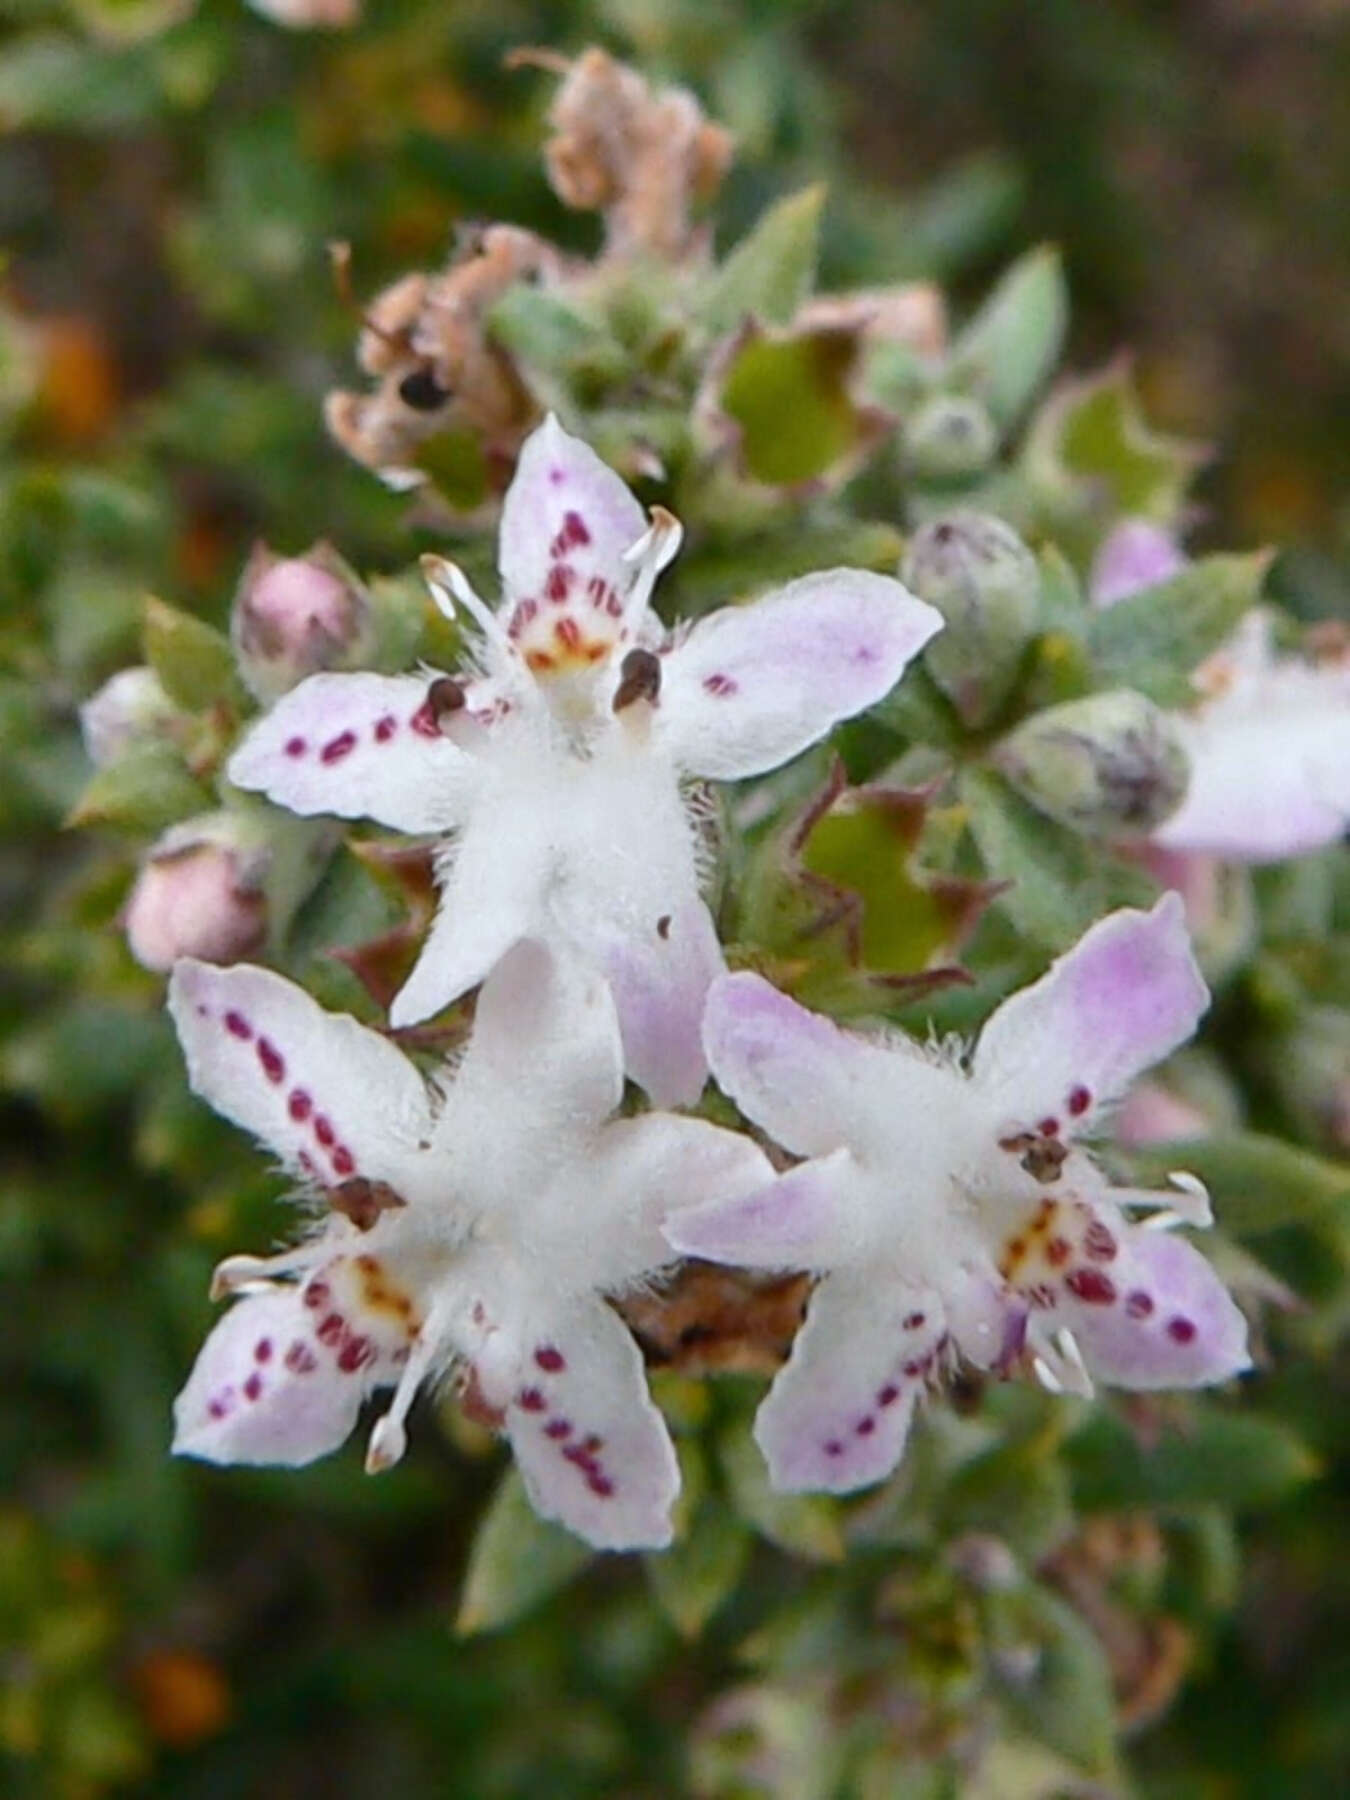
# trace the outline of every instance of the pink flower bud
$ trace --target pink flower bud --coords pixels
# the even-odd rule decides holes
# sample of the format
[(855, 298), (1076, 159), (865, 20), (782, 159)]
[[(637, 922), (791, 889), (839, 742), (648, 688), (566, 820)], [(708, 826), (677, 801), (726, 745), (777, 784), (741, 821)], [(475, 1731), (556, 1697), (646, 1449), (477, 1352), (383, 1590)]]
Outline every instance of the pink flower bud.
[(168, 831), (149, 853), (126, 904), (123, 921), (131, 953), (145, 968), (166, 973), (178, 958), (189, 955), (215, 963), (231, 963), (257, 951), (266, 935), (267, 907), (260, 883), (261, 855), (228, 841), (228, 827), (193, 819)]
[(242, 574), (232, 616), (232, 634), (244, 678), (258, 698), (269, 703), (314, 672), (350, 665), (364, 649), (369, 608), (362, 588), (331, 547), (321, 542), (300, 558), (277, 558), (265, 545), (257, 544)]
[(1094, 559), (1089, 579), (1089, 594), (1093, 606), (1107, 607), (1135, 592), (1168, 580), (1186, 566), (1188, 559), (1170, 534), (1143, 518), (1127, 518), (1119, 523), (1101, 544)]

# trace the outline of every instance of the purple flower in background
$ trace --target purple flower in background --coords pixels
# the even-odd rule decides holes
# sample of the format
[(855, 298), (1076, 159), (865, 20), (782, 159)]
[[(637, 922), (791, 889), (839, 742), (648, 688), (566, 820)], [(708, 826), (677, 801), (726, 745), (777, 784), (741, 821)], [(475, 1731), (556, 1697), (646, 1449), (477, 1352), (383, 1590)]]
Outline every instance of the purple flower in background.
[[(1179, 1176), (1175, 1195), (1112, 1189), (1078, 1141), (1135, 1077), (1189, 1038), (1209, 999), (1191, 952), (1178, 897), (1166, 895), (1149, 914), (1122, 909), (1099, 922), (1037, 982), (1006, 1000), (991, 1017), (969, 1059), (901, 1037), (865, 1039), (801, 1008), (752, 973), (722, 977), (710, 993), (705, 1033), (712, 1072), (746, 1115), (805, 1160), (764, 1192), (681, 1211), (666, 1223), (668, 1241), (686, 1254), (762, 1268), (804, 1267), (819, 1274), (804, 1327), (758, 1414), (755, 1433), (779, 1489), (848, 1491), (881, 1479), (897, 1464), (919, 1396), (957, 1351), (981, 1367), (1006, 1368), (1026, 1350), (1042, 1382), (1055, 1389), (1091, 1392), (1090, 1376), (1140, 1390), (1219, 1382), (1247, 1366), (1245, 1321), (1206, 1259), (1162, 1226), (1209, 1221), (1208, 1202), (1198, 1184)], [(1144, 1224), (1130, 1221), (1125, 1208), (1157, 1209)]]
[(603, 972), (615, 994), (628, 1072), (662, 1105), (692, 1101), (707, 1074), (698, 1032), (707, 988), (724, 963), (700, 886), (698, 822), (684, 786), (689, 778), (733, 779), (763, 773), (801, 752), (837, 723), (882, 699), (942, 621), (894, 580), (851, 569), (810, 575), (749, 606), (723, 609), (668, 639), (648, 605), (654, 581), (679, 547), (680, 526), (659, 509), (649, 526), (628, 488), (583, 444), (550, 419), (527, 441), (503, 509), (499, 560), (504, 596), (499, 612), (488, 610), (452, 565), (428, 559), (432, 582), (479, 623), (481, 672), (466, 676), (317, 675), (285, 695), (235, 753), (230, 778), (300, 813), (369, 817), (401, 831), (445, 835), (441, 906), (416, 967), (390, 1009), (398, 1027), (426, 1019), (479, 982), (516, 941), (533, 936)]

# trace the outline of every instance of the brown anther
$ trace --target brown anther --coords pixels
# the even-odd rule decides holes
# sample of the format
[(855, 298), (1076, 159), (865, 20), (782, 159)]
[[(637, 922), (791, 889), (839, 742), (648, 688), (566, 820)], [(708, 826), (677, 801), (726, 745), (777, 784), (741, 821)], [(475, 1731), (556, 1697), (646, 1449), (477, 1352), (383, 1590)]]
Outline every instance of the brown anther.
[(639, 648), (628, 651), (620, 665), (620, 680), (613, 699), (613, 709), (617, 714), (639, 700), (655, 705), (658, 697), (661, 681), (661, 666), (659, 657), (649, 650)]
[(467, 703), (467, 697), (464, 687), (452, 677), (442, 676), (434, 680), (430, 685), (427, 696), (427, 705), (438, 726), (443, 726), (456, 714), (464, 709)]
[(1028, 1146), (1020, 1159), (1020, 1166), (1037, 1181), (1054, 1182), (1060, 1178), (1063, 1165), (1069, 1153), (1066, 1145), (1058, 1139), (1035, 1139)]
[(331, 1209), (344, 1215), (362, 1231), (369, 1231), (384, 1212), (400, 1208), (407, 1203), (387, 1184), (362, 1177), (354, 1177), (329, 1190), (327, 1195)]

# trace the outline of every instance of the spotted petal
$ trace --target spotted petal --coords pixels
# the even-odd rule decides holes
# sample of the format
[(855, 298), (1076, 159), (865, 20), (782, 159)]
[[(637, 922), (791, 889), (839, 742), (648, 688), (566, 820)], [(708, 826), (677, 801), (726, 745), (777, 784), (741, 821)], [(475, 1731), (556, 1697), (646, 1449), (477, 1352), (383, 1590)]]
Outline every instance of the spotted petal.
[(548, 605), (551, 574), (560, 566), (571, 572), (570, 595), (585, 591), (593, 577), (621, 595), (629, 581), (622, 557), (644, 534), (648, 526), (641, 508), (621, 479), (582, 440), (565, 432), (552, 414), (525, 442), (503, 505), (499, 550), (499, 567), (508, 605), (526, 600)]
[(972, 1065), (978, 1085), (1007, 1122), (1028, 1123), (1052, 1117), (1060, 1126), (1086, 1123), (1101, 1102), (1119, 1095), (1137, 1076), (1191, 1037), (1208, 1003), (1208, 992), (1193, 956), (1180, 897), (1169, 893), (1147, 913), (1124, 908), (1097, 922), (1040, 980), (1002, 1003), (983, 1030)]
[(852, 1226), (866, 1218), (865, 1205), (857, 1205), (859, 1180), (852, 1152), (845, 1148), (803, 1163), (782, 1176), (724, 1200), (710, 1199), (674, 1213), (664, 1225), (666, 1240), (682, 1254), (752, 1268), (771, 1270), (824, 1268), (848, 1259)]
[(824, 736), (835, 724), (868, 708), (890, 691), (909, 662), (942, 625), (941, 616), (892, 579), (861, 571), (843, 569), (809, 575), (752, 604), (724, 609), (701, 621), (664, 658), (657, 722), (660, 739), (680, 766), (692, 774), (721, 780), (752, 776), (776, 767)]
[(348, 1016), (327, 1013), (300, 988), (274, 973), (242, 964), (225, 968), (184, 958), (175, 966), (168, 1000), (186, 1056), (191, 1086), (212, 1106), (270, 1146), (294, 1174), (307, 1174), (329, 1186), (359, 1176), (388, 1184), (402, 1195), (419, 1181), (417, 1146), (431, 1135), (431, 1107), (422, 1077), (391, 1043)]
[(918, 1397), (937, 1368), (945, 1336), (944, 1312), (935, 1294), (872, 1275), (827, 1275), (815, 1289), (789, 1361), (779, 1373), (757, 1415), (753, 1434), (766, 1458), (773, 1487), (784, 1492), (815, 1491), (848, 1492), (884, 1479), (901, 1458)]
[(506, 1425), (531, 1502), (544, 1517), (557, 1519), (596, 1547), (616, 1550), (665, 1547), (672, 1539), (670, 1510), (679, 1489), (679, 1469), (667, 1429), (649, 1394), (641, 1354), (626, 1327), (600, 1299), (588, 1298), (560, 1305), (537, 1299), (529, 1309), (529, 1324), (505, 1322), (497, 1337), (513, 1347), (494, 1342), (491, 1366), (479, 1365), (479, 1380), (490, 1400), (506, 1407)]
[(477, 785), (474, 759), (436, 730), (426, 711), (428, 678), (366, 674), (317, 674), (295, 687), (258, 721), (231, 758), (228, 778), (241, 788), (261, 791), (296, 814), (372, 819), (398, 830), (414, 833), (444, 832), (459, 822)]
[(373, 1387), (397, 1379), (397, 1355), (406, 1345), (410, 1327), (376, 1319), (372, 1330), (364, 1331), (354, 1263), (342, 1257), (329, 1264), (303, 1286), (274, 1287), (238, 1300), (212, 1330), (176, 1403), (174, 1451), (216, 1463), (303, 1465), (332, 1451), (351, 1433), (363, 1400)]

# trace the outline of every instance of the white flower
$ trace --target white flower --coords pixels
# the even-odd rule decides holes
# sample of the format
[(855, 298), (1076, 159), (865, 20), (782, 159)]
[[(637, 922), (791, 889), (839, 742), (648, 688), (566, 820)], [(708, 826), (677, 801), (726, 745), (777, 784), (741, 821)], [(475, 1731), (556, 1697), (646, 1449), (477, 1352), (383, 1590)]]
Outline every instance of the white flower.
[(214, 1293), (243, 1292), (207, 1340), (176, 1406), (176, 1451), (218, 1462), (304, 1464), (342, 1443), (372, 1389), (395, 1384), (394, 1401), (372, 1432), (367, 1468), (386, 1468), (403, 1453), (405, 1416), (419, 1385), (457, 1365), (479, 1404), (499, 1412), (534, 1504), (598, 1546), (624, 1548), (666, 1544), (679, 1472), (664, 1423), (649, 1398), (639, 1348), (605, 1298), (642, 1282), (671, 1258), (658, 1223), (673, 1198), (730, 1198), (766, 1182), (770, 1166), (750, 1141), (702, 1121), (656, 1114), (610, 1121), (624, 1085), (617, 1025), (606, 985), (591, 973), (560, 967), (540, 944), (515, 947), (481, 990), (472, 1040), (458, 1068), (434, 1089), (389, 1041), (348, 1017), (327, 1014), (294, 984), (261, 969), (180, 962), (169, 995), (196, 1092), (265, 1142), (309, 1189), (325, 1190), (331, 1213), (310, 1239), (276, 1258), (231, 1257), (217, 1270)]
[(1190, 1223), (1209, 1222), (1204, 1190), (1184, 1176), (1172, 1196), (1111, 1189), (1076, 1140), (1136, 1076), (1190, 1036), (1209, 998), (1186, 939), (1179, 898), (1166, 895), (1149, 914), (1121, 910), (1099, 922), (1040, 980), (1000, 1005), (984, 1029), (968, 1067), (904, 1038), (873, 1042), (808, 1012), (750, 973), (722, 977), (710, 992), (705, 1038), (714, 1075), (748, 1116), (806, 1161), (761, 1193), (696, 1207), (667, 1221), (667, 1239), (684, 1253), (757, 1267), (798, 1267), (820, 1272), (804, 1326), (757, 1416), (756, 1434), (778, 1488), (849, 1490), (883, 1478), (900, 1458), (917, 1398), (955, 1350), (981, 1366), (1005, 1369), (1026, 1350), (1047, 1386), (1090, 1392), (1089, 1373), (1134, 1389), (1218, 1382), (1247, 1365), (1244, 1321), (1210, 1264), (1186, 1242), (1155, 1226), (1177, 1222), (1175, 1211), (1132, 1224), (1122, 1207), (1184, 1208)]
[(758, 775), (799, 753), (839, 721), (879, 701), (942, 621), (895, 580), (847, 569), (809, 576), (752, 605), (721, 610), (666, 642), (648, 603), (654, 580), (678, 548), (679, 525), (659, 510), (650, 526), (621, 480), (551, 418), (526, 443), (503, 510), (499, 561), (505, 600), (494, 616), (450, 564), (431, 562), (432, 579), (478, 620), (483, 673), (462, 679), (319, 674), (282, 698), (235, 754), (229, 776), (298, 812), (370, 817), (401, 831), (446, 834), (441, 907), (417, 965), (390, 1010), (396, 1026), (424, 1020), (476, 984), (516, 941), (531, 935), (603, 972), (615, 992), (628, 1072), (662, 1105), (692, 1101), (706, 1074), (698, 1033), (707, 986), (724, 964), (700, 887), (697, 824), (682, 783)]

